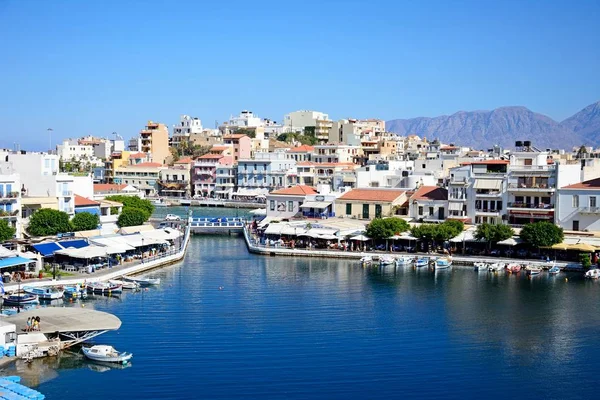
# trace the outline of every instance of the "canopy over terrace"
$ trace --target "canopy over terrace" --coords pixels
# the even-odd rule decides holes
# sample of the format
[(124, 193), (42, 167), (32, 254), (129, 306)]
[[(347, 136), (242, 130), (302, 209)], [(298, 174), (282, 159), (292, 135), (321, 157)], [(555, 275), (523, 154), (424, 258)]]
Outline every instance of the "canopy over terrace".
[(151, 231), (147, 231), (139, 233), (144, 237), (149, 238), (161, 240), (174, 240), (184, 235), (179, 231), (175, 229), (171, 228), (165, 228), (163, 229), (158, 229)]
[(107, 254), (111, 255), (114, 254), (120, 254), (125, 253), (128, 251), (135, 250), (135, 247), (129, 245), (113, 239), (109, 237), (104, 237), (100, 238), (96, 238), (91, 240), (94, 244), (106, 247)]
[(100, 257), (107, 257), (107, 248), (93, 245), (91, 245), (84, 248), (69, 248), (61, 250), (54, 252), (57, 254), (79, 259), (90, 259)]

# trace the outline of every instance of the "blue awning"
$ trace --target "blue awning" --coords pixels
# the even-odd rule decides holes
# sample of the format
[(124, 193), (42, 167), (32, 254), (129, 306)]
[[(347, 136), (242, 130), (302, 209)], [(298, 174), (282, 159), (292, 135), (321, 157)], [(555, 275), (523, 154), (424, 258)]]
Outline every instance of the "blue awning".
[(44, 257), (53, 255), (55, 251), (63, 249), (63, 248), (56, 243), (54, 242), (50, 242), (46, 243), (41, 243), (32, 245), (32, 247), (44, 256)]
[(66, 249), (67, 248), (72, 247), (77, 249), (89, 246), (89, 245), (86, 240), (80, 239), (75, 239), (77, 240), (72, 240), (62, 241), (58, 242), (59, 245)]
[(18, 257), (13, 257), (2, 259), (0, 259), (0, 268), (10, 267), (20, 265), (27, 264), (33, 262), (35, 262), (35, 260), (31, 260), (23, 257), (17, 256)]
[(94, 215), (100, 215), (100, 211), (99, 207), (76, 207), (75, 210), (75, 214), (82, 213), (86, 212)]

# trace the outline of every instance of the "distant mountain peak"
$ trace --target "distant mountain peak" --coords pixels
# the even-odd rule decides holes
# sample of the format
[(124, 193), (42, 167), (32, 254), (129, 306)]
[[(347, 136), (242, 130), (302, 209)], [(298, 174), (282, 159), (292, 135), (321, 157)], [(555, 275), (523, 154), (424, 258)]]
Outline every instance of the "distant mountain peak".
[(428, 118), (422, 117), (407, 119), (398, 119), (389, 121), (385, 124), (389, 131), (404, 135), (415, 134), (422, 137), (439, 138), (442, 142), (459, 144), (482, 149), (486, 149), (496, 144), (500, 145), (506, 148), (513, 148), (515, 140), (530, 140), (540, 148), (558, 148), (569, 149), (582, 144), (593, 145), (600, 145), (600, 101), (588, 106), (573, 116), (560, 123), (545, 115), (537, 113), (523, 106), (504, 106), (492, 110), (460, 111), (450, 115)]

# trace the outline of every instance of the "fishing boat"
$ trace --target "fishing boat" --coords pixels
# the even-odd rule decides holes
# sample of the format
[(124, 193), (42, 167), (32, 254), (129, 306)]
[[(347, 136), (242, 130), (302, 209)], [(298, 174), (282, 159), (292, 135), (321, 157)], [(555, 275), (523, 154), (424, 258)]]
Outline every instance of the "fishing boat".
[(21, 294), (15, 294), (4, 297), (3, 305), (8, 306), (22, 306), (27, 305), (34, 304), (38, 303), (38, 296), (32, 294), (26, 293)]
[(95, 361), (115, 363), (127, 364), (132, 357), (133, 357), (132, 353), (123, 352), (119, 352), (111, 346), (103, 345), (96, 345), (91, 347), (82, 347), (82, 350), (85, 356), (90, 359)]
[[(599, 279), (600, 277), (600, 269), (589, 269), (585, 274), (585, 278), (590, 279)], [(5, 301), (6, 303), (6, 300)]]
[(548, 272), (550, 273), (548, 274), (554, 275), (558, 274), (560, 272), (560, 268), (556, 265), (551, 268), (550, 268)]
[(401, 257), (397, 257), (395, 261), (397, 266), (400, 266), (409, 265), (413, 262), (414, 258), (413, 257), (405, 256), (399, 256)]
[(124, 290), (138, 290), (140, 289), (140, 285), (136, 282), (127, 281), (121, 280), (109, 280), (109, 283), (116, 285), (121, 285)]
[(155, 200), (151, 203), (156, 207), (167, 207), (171, 205), (169, 202), (161, 198), (159, 198)]
[(372, 256), (364, 256), (360, 259), (360, 263), (363, 265), (370, 265), (373, 261), (373, 260)]
[(64, 291), (54, 287), (41, 287), (23, 286), (22, 291), (28, 294), (37, 296), (39, 300), (52, 300), (59, 299), (63, 297)]
[(532, 266), (530, 265), (525, 268), (527, 272), (528, 275), (537, 275), (541, 273), (542, 269), (541, 267), (537, 266)]
[(394, 257), (387, 255), (383, 255), (379, 257), (379, 264), (382, 266), (395, 264), (395, 260)]
[(504, 269), (505, 267), (505, 265), (501, 263), (493, 263), (488, 266), (488, 270), (491, 272), (498, 272)]
[(489, 265), (484, 262), (475, 262), (474, 265), (474, 270), (477, 271), (483, 271), (487, 270), (488, 266)]
[(68, 286), (64, 288), (64, 297), (67, 299), (86, 298), (87, 296), (87, 292), (84, 286), (75, 285), (77, 286)]
[(122, 286), (120, 285), (112, 284), (108, 282), (96, 282), (87, 284), (86, 288), (88, 292), (96, 294), (117, 294), (122, 292)]
[(122, 279), (123, 280), (127, 282), (137, 283), (139, 286), (143, 287), (156, 285), (160, 285), (161, 280), (158, 278), (141, 277), (123, 276)]
[(435, 262), (435, 269), (447, 269), (451, 267), (452, 263), (452, 259), (449, 257), (444, 257), (437, 259)]
[(415, 259), (415, 266), (418, 267), (425, 267), (429, 265), (429, 259), (424, 257), (420, 257)]
[(522, 266), (518, 264), (509, 264), (507, 267), (507, 271), (510, 273), (516, 274), (519, 273), (522, 268)]

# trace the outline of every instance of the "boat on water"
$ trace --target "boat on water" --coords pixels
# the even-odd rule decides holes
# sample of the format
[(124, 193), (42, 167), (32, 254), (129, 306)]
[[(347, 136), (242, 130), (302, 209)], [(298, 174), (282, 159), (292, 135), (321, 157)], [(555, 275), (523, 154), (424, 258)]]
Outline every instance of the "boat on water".
[(156, 207), (167, 207), (171, 205), (169, 202), (161, 198), (159, 198), (155, 200), (151, 203)]
[(506, 269), (510, 273), (516, 274), (520, 272), (522, 268), (522, 266), (518, 264), (509, 264)]
[(127, 281), (121, 280), (109, 280), (109, 283), (116, 285), (121, 285), (124, 290), (139, 290), (141, 285), (136, 282)]
[(551, 268), (550, 268), (548, 272), (550, 273), (548, 274), (554, 275), (558, 274), (560, 272), (560, 268), (556, 265)]
[(373, 260), (372, 256), (364, 256), (360, 259), (360, 263), (363, 265), (370, 265), (373, 261)]
[(418, 267), (425, 267), (429, 265), (429, 259), (424, 257), (420, 257), (416, 259), (415, 260), (415, 266)]
[(397, 266), (401, 266), (410, 265), (414, 260), (414, 258), (409, 256), (401, 256), (396, 258), (395, 262)]
[(389, 255), (383, 255), (379, 257), (379, 264), (382, 266), (395, 264), (395, 258)]
[(132, 353), (123, 352), (119, 352), (111, 346), (103, 345), (96, 345), (91, 347), (82, 347), (82, 351), (86, 357), (92, 360), (96, 361), (114, 363), (127, 364), (132, 357), (133, 357)]
[(451, 267), (452, 263), (452, 259), (449, 257), (443, 257), (435, 260), (435, 268), (436, 270), (441, 269), (447, 269)]
[(526, 267), (527, 274), (531, 276), (532, 275), (537, 275), (541, 273), (542, 269), (541, 267), (537, 266), (533, 266), (529, 265), (531, 266)]
[(161, 280), (159, 279), (161, 278), (140, 277), (124, 276), (123, 275), (122, 280), (128, 282), (136, 283), (140, 286), (143, 287), (156, 285), (160, 285)]
[(84, 286), (75, 285), (77, 286), (68, 286), (64, 288), (64, 296), (66, 299), (85, 298), (87, 297), (87, 292)]
[(122, 286), (120, 285), (112, 284), (108, 282), (95, 282), (86, 284), (86, 289), (89, 293), (100, 294), (117, 294), (122, 292)]
[(475, 262), (474, 265), (474, 270), (477, 271), (484, 271), (488, 269), (488, 264), (487, 264), (484, 262)]
[(498, 272), (504, 269), (505, 267), (505, 265), (501, 263), (493, 263), (488, 266), (488, 270), (491, 272)]
[(5, 296), (3, 300), (3, 305), (8, 306), (22, 306), (27, 305), (34, 304), (38, 303), (38, 296), (33, 294), (25, 293), (20, 294), (16, 294)]
[(37, 296), (39, 300), (52, 300), (59, 299), (63, 297), (64, 291), (54, 287), (41, 287), (23, 286), (22, 291), (28, 294)]
[(589, 269), (585, 274), (585, 278), (588, 279), (599, 279), (600, 277), (600, 269)]

